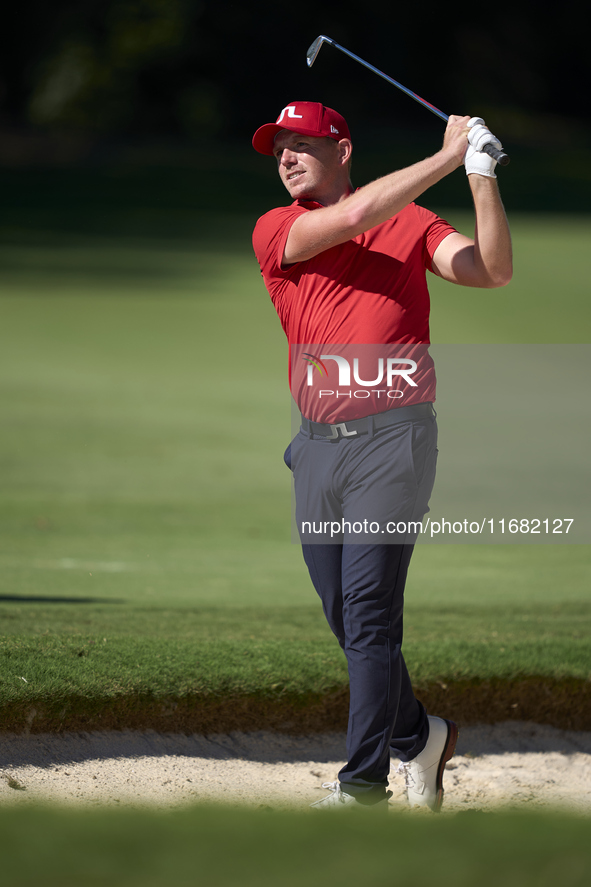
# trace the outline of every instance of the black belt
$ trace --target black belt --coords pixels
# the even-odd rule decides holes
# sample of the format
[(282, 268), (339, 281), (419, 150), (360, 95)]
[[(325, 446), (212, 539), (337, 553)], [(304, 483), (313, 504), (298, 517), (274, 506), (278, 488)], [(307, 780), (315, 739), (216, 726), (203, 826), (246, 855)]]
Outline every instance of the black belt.
[(350, 437), (370, 433), (396, 424), (428, 418), (432, 418), (435, 414), (432, 402), (427, 402), (405, 407), (396, 408), (373, 415), (336, 424), (325, 424), (312, 421), (302, 416), (302, 430), (311, 435), (315, 435), (334, 440), (344, 437)]

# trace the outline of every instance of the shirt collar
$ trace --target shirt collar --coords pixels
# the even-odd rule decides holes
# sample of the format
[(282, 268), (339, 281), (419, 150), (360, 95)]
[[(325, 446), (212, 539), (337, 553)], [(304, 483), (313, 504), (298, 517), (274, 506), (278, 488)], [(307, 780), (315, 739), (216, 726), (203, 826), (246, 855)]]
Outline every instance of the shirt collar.
[(297, 199), (291, 203), (292, 206), (305, 207), (303, 208), (310, 209), (321, 208), (323, 205), (316, 201), (300, 199)]

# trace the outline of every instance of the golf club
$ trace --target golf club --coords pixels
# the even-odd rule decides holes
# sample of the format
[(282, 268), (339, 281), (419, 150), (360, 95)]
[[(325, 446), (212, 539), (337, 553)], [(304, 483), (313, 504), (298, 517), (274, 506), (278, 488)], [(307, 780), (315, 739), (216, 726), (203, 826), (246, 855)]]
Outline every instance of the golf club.
[[(308, 67), (312, 66), (323, 44), (328, 43), (358, 62), (402, 91), (446, 122), (448, 121), (449, 116), (398, 82), (331, 39), (324, 35), (320, 35), (310, 46), (307, 52), (307, 63)], [(487, 144), (480, 149), (497, 161), (502, 166), (506, 166), (510, 161), (510, 157), (491, 144)]]

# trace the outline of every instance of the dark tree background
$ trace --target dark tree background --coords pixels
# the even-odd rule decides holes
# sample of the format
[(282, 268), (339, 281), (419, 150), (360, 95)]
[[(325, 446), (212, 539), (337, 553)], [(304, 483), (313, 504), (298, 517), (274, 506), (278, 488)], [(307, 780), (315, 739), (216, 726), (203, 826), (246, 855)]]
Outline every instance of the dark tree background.
[(407, 97), (331, 47), (325, 45), (311, 71), (305, 64), (306, 48), (320, 32), (329, 35), (447, 112), (483, 115), (519, 164), (520, 175), (512, 179), (517, 206), (544, 200), (549, 207), (586, 210), (591, 194), (588, 105), (589, 65), (586, 30), (571, 4), (563, 4), (554, 16), (544, 15), (540, 6), (520, 0), (500, 12), (489, 4), (453, 9), (440, 2), (371, 5), (350, 1), (282, 4), (268, 0), (246, 3), (227, 0), (56, 0), (22, 0), (6, 13), (0, 35), (0, 165), (51, 163), (55, 144), (69, 144), (69, 152), (56, 153), (73, 165), (104, 155), (104, 145), (137, 144), (140, 152), (155, 143), (189, 147), (196, 154), (239, 147), (243, 153), (257, 125), (274, 119), (285, 104), (295, 99), (319, 100), (340, 110), (349, 120), (356, 148), (356, 171), (361, 182), (367, 173), (388, 171), (392, 161), (381, 158), (397, 150), (396, 164), (438, 149), (443, 123)]
[(577, 122), (586, 116), (589, 70), (586, 28), (562, 5), (558, 16), (543, 15), (534, 3), (516, 0), (502, 13), (487, 4), (451, 13), (448, 3), (390, 4), (373, 9), (356, 1), (299, 5), (266, 2), (242, 3), (223, 0), (55, 0), (21, 0), (2, 27), (0, 68), (3, 127), (35, 128), (47, 131), (82, 130), (99, 134), (245, 137), (260, 122), (275, 117), (281, 107), (293, 98), (317, 98), (336, 105), (360, 122), (374, 124), (430, 125), (429, 114), (331, 47), (324, 47), (312, 71), (305, 66), (305, 49), (319, 33), (327, 33), (448, 112), (485, 112), (515, 140), (528, 141), (541, 135), (566, 142), (577, 136)]

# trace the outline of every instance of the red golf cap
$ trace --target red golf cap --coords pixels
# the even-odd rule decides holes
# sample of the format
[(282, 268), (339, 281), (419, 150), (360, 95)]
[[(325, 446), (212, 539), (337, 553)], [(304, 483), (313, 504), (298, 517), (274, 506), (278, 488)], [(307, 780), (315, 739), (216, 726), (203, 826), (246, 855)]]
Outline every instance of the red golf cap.
[(287, 130), (305, 135), (319, 137), (329, 137), (338, 141), (343, 138), (350, 138), (349, 130), (346, 122), (342, 116), (332, 109), (315, 102), (292, 102), (283, 109), (275, 123), (264, 124), (255, 132), (252, 143), (256, 151), (265, 155), (273, 155), (274, 139), (280, 131)]

